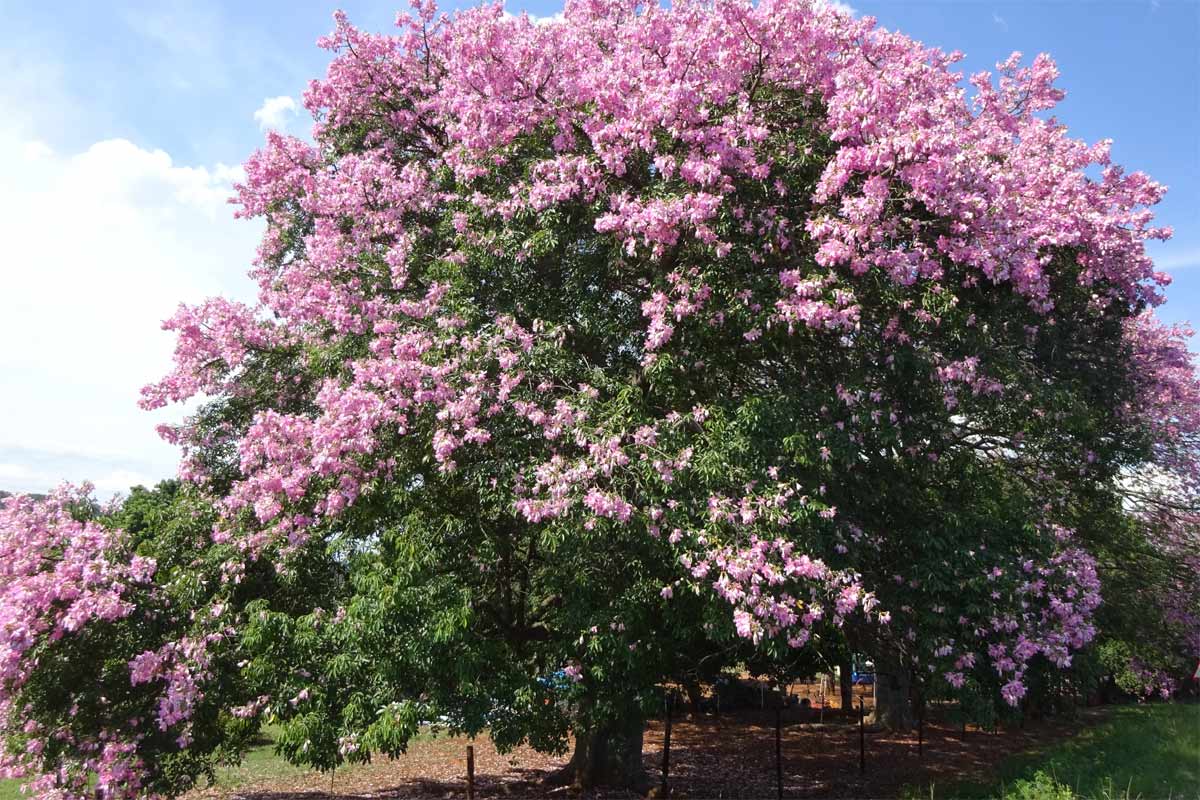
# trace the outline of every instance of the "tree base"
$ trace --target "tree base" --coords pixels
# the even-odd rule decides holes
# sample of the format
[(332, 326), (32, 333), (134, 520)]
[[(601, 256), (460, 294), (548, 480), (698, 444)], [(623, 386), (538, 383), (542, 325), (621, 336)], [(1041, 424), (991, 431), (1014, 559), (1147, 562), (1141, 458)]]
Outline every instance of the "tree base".
[(914, 728), (916, 722), (911, 700), (911, 680), (909, 671), (895, 667), (891, 673), (877, 673), (874, 686), (875, 690), (875, 709), (866, 719), (867, 724), (891, 731), (908, 731)]
[(642, 753), (644, 726), (640, 720), (601, 727), (597, 730), (577, 732), (574, 752), (568, 763), (545, 778), (544, 783), (549, 786), (570, 786), (583, 790), (599, 787), (629, 789), (645, 796), (653, 787), (642, 762)]

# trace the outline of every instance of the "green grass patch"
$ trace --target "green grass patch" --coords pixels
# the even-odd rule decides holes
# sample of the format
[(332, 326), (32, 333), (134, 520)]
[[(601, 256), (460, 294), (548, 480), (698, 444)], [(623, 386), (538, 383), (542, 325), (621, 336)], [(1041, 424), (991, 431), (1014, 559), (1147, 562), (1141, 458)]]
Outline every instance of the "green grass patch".
[[(310, 773), (309, 769), (292, 765), (275, 753), (275, 726), (267, 726), (262, 731), (254, 746), (247, 751), (239, 765), (224, 767), (217, 770), (215, 786), (227, 789), (237, 788), (251, 784), (262, 784), (298, 778)], [(203, 779), (200, 785), (205, 786)]]
[(1006, 800), (1155, 800), (1197, 800), (1200, 796), (1200, 704), (1156, 704), (1113, 708), (1104, 720), (1068, 739), (1006, 759), (985, 783), (975, 782), (907, 791), (908, 798), (1002, 798)]

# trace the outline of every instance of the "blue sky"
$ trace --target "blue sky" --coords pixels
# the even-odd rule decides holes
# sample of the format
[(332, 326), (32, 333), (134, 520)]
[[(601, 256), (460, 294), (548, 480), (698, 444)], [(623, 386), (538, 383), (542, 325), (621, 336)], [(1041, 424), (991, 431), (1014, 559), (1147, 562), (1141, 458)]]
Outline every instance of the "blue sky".
[[(210, 2), (0, 2), (5, 28), (0, 54), (0, 240), (5, 242), (0, 312), (0, 376), (0, 489), (42, 491), (63, 479), (92, 479), (104, 494), (174, 474), (175, 451), (158, 440), (153, 426), (179, 416), (179, 411), (150, 414), (136, 409), (137, 389), (167, 370), (172, 342), (157, 326), (178, 304), (218, 293), (249, 300), (253, 293), (244, 275), (260, 230), (255, 223), (234, 222), (223, 200), (242, 160), (259, 144), (268, 125), (302, 133), (307, 123), (293, 108), (309, 78), (323, 74), (328, 55), (313, 45), (330, 27), (334, 3), (269, 0)], [(1200, 319), (1200, 1), (1134, 0), (1127, 2), (936, 2), (851, 0), (854, 10), (933, 45), (966, 52), (965, 72), (988, 69), (1013, 51), (1050, 53), (1059, 62), (1067, 97), (1056, 114), (1085, 140), (1114, 139), (1113, 158), (1172, 187), (1158, 217), (1176, 229), (1176, 239), (1152, 250), (1160, 265), (1176, 279), (1161, 315), (1168, 320)], [(376, 31), (391, 28), (397, 2), (343, 2), (354, 23)], [(546, 17), (562, 9), (560, 4), (540, 1), (507, 6)]]

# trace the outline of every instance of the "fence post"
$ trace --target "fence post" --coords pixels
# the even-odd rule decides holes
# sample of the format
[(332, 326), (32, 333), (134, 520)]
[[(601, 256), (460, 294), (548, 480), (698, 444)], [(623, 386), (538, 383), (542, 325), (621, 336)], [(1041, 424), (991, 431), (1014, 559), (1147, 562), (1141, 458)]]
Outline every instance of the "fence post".
[(860, 774), (865, 773), (865, 712), (863, 699), (860, 695), (859, 700), (860, 722), (859, 730), (860, 734)]
[(474, 750), (473, 745), (467, 745), (466, 751), (467, 765), (467, 794), (468, 800), (474, 800), (475, 796), (475, 790), (474, 777), (475, 767)]
[(781, 745), (781, 712), (783, 701), (783, 697), (781, 695), (775, 709), (775, 748), (776, 764), (777, 796), (778, 800), (782, 800), (783, 796), (783, 779)]
[(918, 755), (919, 759), (923, 759), (923, 739), (925, 714), (926, 710), (924, 686), (915, 679), (912, 684), (912, 696), (917, 719)]
[(924, 711), (923, 703), (919, 709), (918, 724), (918, 754), (919, 758), (923, 758), (923, 733)]
[(661, 797), (665, 798), (669, 796), (669, 773), (672, 719), (672, 712), (674, 701), (674, 690), (668, 693), (666, 700), (666, 712), (664, 734), (664, 743), (662, 764)]

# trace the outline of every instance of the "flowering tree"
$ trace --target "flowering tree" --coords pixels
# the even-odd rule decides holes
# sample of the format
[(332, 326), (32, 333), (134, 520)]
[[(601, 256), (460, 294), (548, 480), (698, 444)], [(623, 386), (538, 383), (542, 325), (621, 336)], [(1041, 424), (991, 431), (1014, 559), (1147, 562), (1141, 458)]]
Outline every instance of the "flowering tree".
[(1193, 674), (1200, 653), (1200, 500), (1196, 453), (1200, 431), (1200, 386), (1195, 379), (1194, 358), (1185, 344), (1194, 333), (1186, 326), (1165, 326), (1146, 312), (1127, 323), (1126, 335), (1131, 347), (1137, 401), (1121, 410), (1136, 417), (1146, 429), (1152, 453), (1151, 465), (1127, 472), (1116, 487), (1127, 521), (1120, 540), (1097, 552), (1107, 556), (1105, 595), (1121, 601), (1111, 604), (1104, 627), (1109, 636), (1102, 651), (1106, 665), (1117, 674), (1117, 684), (1134, 694), (1168, 696)]
[[(207, 545), (207, 527), (190, 519), (202, 506), (193, 505), (179, 516), (165, 514), (137, 490), (121, 510), (99, 508), (85, 488), (64, 486), (42, 501), (27, 497), (7, 498), (0, 513), (0, 542), (4, 555), (0, 573), (0, 729), (5, 747), (0, 763), (5, 777), (22, 776), (35, 795), (50, 797), (87, 796), (93, 788), (105, 796), (133, 796), (143, 792), (174, 795), (188, 788), (192, 779), (211, 765), (185, 748), (194, 745), (209, 749), (224, 739), (217, 720), (219, 706), (203, 699), (206, 692), (222, 699), (218, 654), (229, 634), (226, 624), (206, 611), (205, 571), (195, 558)], [(238, 735), (227, 740), (236, 747)]]
[[(189, 669), (198, 696), (281, 721), (283, 753), (317, 767), (401, 752), (420, 721), (440, 718), (468, 733), (488, 728), (500, 746), (577, 747), (564, 777), (584, 783), (639, 783), (641, 724), (661, 680), (687, 671), (696, 652), (725, 653), (731, 642), (769, 652), (872, 652), (884, 673), (880, 722), (906, 725), (912, 681), (1021, 701), (1030, 664), (1065, 665), (1094, 635), (1100, 585), (1094, 555), (1096, 498), (1119, 503), (1123, 478), (1150, 463), (1195, 487), (1196, 379), (1185, 349), (1150, 316), (1168, 279), (1154, 271), (1143, 242), (1170, 235), (1150, 223), (1162, 186), (1110, 163), (1107, 143), (1081, 144), (1045, 113), (1063, 96), (1047, 56), (972, 77), (969, 100), (947, 54), (806, 0), (657, 5), (581, 0), (546, 25), (487, 6), (448, 17), (421, 3), (392, 36), (365, 34), (337, 15), (328, 76), (311, 84), (304, 100), (315, 119), (312, 143), (276, 134), (247, 163), (239, 213), (268, 223), (254, 271), (261, 302), (253, 308), (218, 299), (182, 308), (165, 325), (178, 333), (175, 370), (143, 391), (148, 409), (202, 395), (210, 401), (184, 425), (162, 429), (184, 452), (182, 476), (217, 504), (211, 544), (221, 586), (324, 574), (308, 597), (254, 592), (208, 606), (214, 635), (236, 639), (236, 689), (205, 688), (209, 670)], [(131, 679), (139, 686), (171, 672), (155, 659), (197, 640), (192, 632), (135, 662)], [(158, 724), (175, 734), (192, 723), (186, 703)]]

